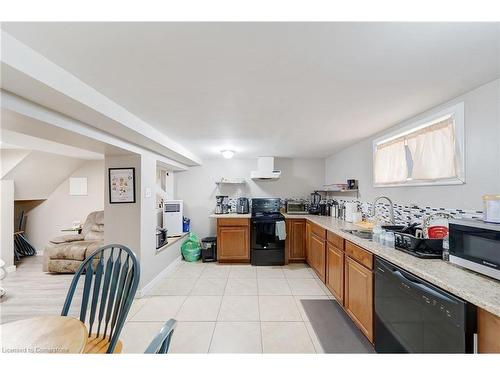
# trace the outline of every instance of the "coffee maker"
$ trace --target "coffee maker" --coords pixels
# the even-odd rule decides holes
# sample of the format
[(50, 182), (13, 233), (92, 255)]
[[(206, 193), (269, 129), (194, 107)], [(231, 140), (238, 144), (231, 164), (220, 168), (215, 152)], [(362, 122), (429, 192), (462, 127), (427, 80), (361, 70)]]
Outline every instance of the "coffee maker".
[(238, 214), (248, 214), (249, 212), (249, 202), (248, 198), (242, 197), (241, 197), (237, 199), (236, 210)]
[(229, 200), (228, 196), (221, 195), (217, 195), (216, 197), (216, 201), (215, 214), (227, 214), (229, 211)]
[(321, 199), (321, 195), (317, 192), (316, 191), (312, 193), (311, 194), (311, 202), (309, 208), (309, 214), (319, 215), (321, 211), (320, 203)]

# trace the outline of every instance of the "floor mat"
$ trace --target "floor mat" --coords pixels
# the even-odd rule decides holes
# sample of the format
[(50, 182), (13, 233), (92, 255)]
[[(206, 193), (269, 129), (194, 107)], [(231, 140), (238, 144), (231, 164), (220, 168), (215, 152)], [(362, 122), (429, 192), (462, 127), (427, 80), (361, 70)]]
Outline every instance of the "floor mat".
[(304, 309), (325, 353), (375, 353), (374, 348), (370, 343), (349, 318), (336, 301), (328, 300), (309, 300), (305, 299), (300, 301)]

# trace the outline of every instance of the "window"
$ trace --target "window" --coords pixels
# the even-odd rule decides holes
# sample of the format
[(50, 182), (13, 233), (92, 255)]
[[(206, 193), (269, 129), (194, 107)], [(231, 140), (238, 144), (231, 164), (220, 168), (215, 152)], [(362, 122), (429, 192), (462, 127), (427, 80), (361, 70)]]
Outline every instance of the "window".
[(464, 103), (460, 103), (409, 125), (373, 141), (373, 169), (374, 187), (382, 186), (464, 184), (465, 180), (464, 159)]

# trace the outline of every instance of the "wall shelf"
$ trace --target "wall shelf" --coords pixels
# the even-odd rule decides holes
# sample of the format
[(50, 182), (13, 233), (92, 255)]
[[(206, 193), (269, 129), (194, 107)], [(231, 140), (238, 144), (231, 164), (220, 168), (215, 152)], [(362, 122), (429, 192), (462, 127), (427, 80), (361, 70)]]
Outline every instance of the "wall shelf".
[(340, 190), (326, 189), (325, 189), (314, 190), (316, 191), (319, 192), (324, 192), (341, 193), (345, 193), (356, 192), (356, 193), (360, 190), (356, 189), (344, 189)]
[(359, 197), (359, 189), (347, 189), (337, 190), (325, 189), (321, 189), (319, 190), (315, 190), (316, 192), (321, 193), (325, 193), (327, 196), (336, 195), (338, 194), (341, 195), (355, 194), (356, 199), (360, 198)]
[(243, 178), (239, 178), (229, 179), (222, 178), (221, 180), (215, 182), (216, 185), (232, 185), (245, 184), (246, 182), (247, 181)]

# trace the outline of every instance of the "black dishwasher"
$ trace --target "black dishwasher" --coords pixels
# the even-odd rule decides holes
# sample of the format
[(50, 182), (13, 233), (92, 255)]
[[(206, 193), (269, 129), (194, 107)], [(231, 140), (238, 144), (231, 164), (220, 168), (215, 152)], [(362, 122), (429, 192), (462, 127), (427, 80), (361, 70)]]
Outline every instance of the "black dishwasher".
[(476, 330), (476, 307), (469, 303), (427, 282), (376, 256), (375, 268), (375, 350), (379, 353), (471, 353), (474, 349), (474, 334)]

